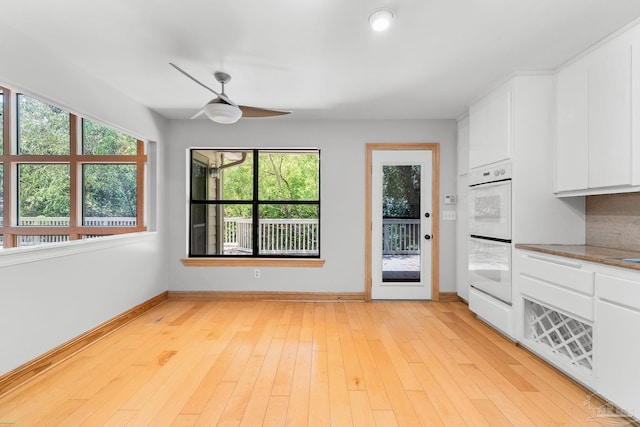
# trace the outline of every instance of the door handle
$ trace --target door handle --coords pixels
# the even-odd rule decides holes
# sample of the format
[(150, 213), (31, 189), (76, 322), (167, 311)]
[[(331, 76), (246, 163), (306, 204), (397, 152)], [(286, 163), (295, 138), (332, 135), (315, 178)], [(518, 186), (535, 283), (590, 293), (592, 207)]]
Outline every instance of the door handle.
[(423, 237), (427, 240), (430, 240), (431, 239), (431, 235), (427, 234)]
[(430, 213), (427, 212), (424, 214), (425, 218), (429, 218), (430, 217)]

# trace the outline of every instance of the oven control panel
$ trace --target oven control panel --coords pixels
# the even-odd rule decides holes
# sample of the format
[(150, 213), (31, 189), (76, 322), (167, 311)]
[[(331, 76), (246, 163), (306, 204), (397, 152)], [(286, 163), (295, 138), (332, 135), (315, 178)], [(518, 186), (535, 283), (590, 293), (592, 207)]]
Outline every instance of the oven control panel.
[(486, 183), (511, 179), (512, 175), (511, 170), (511, 163), (505, 164), (472, 172), (469, 177), (469, 185), (471, 186)]

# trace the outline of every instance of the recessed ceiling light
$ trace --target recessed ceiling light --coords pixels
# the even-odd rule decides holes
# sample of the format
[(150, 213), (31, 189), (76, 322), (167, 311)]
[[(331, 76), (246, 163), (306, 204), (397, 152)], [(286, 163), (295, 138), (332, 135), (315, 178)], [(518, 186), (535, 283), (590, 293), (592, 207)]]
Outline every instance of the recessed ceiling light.
[(394, 14), (392, 10), (385, 8), (374, 10), (369, 17), (369, 23), (373, 30), (378, 32), (387, 30), (389, 27), (394, 17)]

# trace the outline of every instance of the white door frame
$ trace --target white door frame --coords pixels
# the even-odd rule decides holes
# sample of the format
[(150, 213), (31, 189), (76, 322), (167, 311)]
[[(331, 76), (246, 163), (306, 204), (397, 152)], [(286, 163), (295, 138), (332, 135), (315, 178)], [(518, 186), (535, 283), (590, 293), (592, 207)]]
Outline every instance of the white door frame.
[(432, 234), (431, 267), (432, 301), (440, 301), (439, 284), (439, 178), (440, 174), (439, 147), (439, 143), (366, 143), (365, 192), (366, 201), (365, 206), (365, 301), (371, 301), (372, 283), (372, 213), (371, 208), (372, 186), (372, 155), (373, 151), (381, 150), (385, 151), (394, 150), (430, 150), (432, 154), (432, 209)]

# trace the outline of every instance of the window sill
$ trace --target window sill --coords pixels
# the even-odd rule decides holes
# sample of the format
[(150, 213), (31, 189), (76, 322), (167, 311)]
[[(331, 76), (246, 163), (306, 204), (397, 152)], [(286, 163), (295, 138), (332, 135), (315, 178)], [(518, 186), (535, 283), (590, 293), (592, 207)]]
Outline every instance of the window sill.
[(181, 260), (185, 267), (216, 267), (220, 266), (229, 267), (296, 267), (319, 268), (324, 266), (326, 260), (315, 258), (186, 258)]

